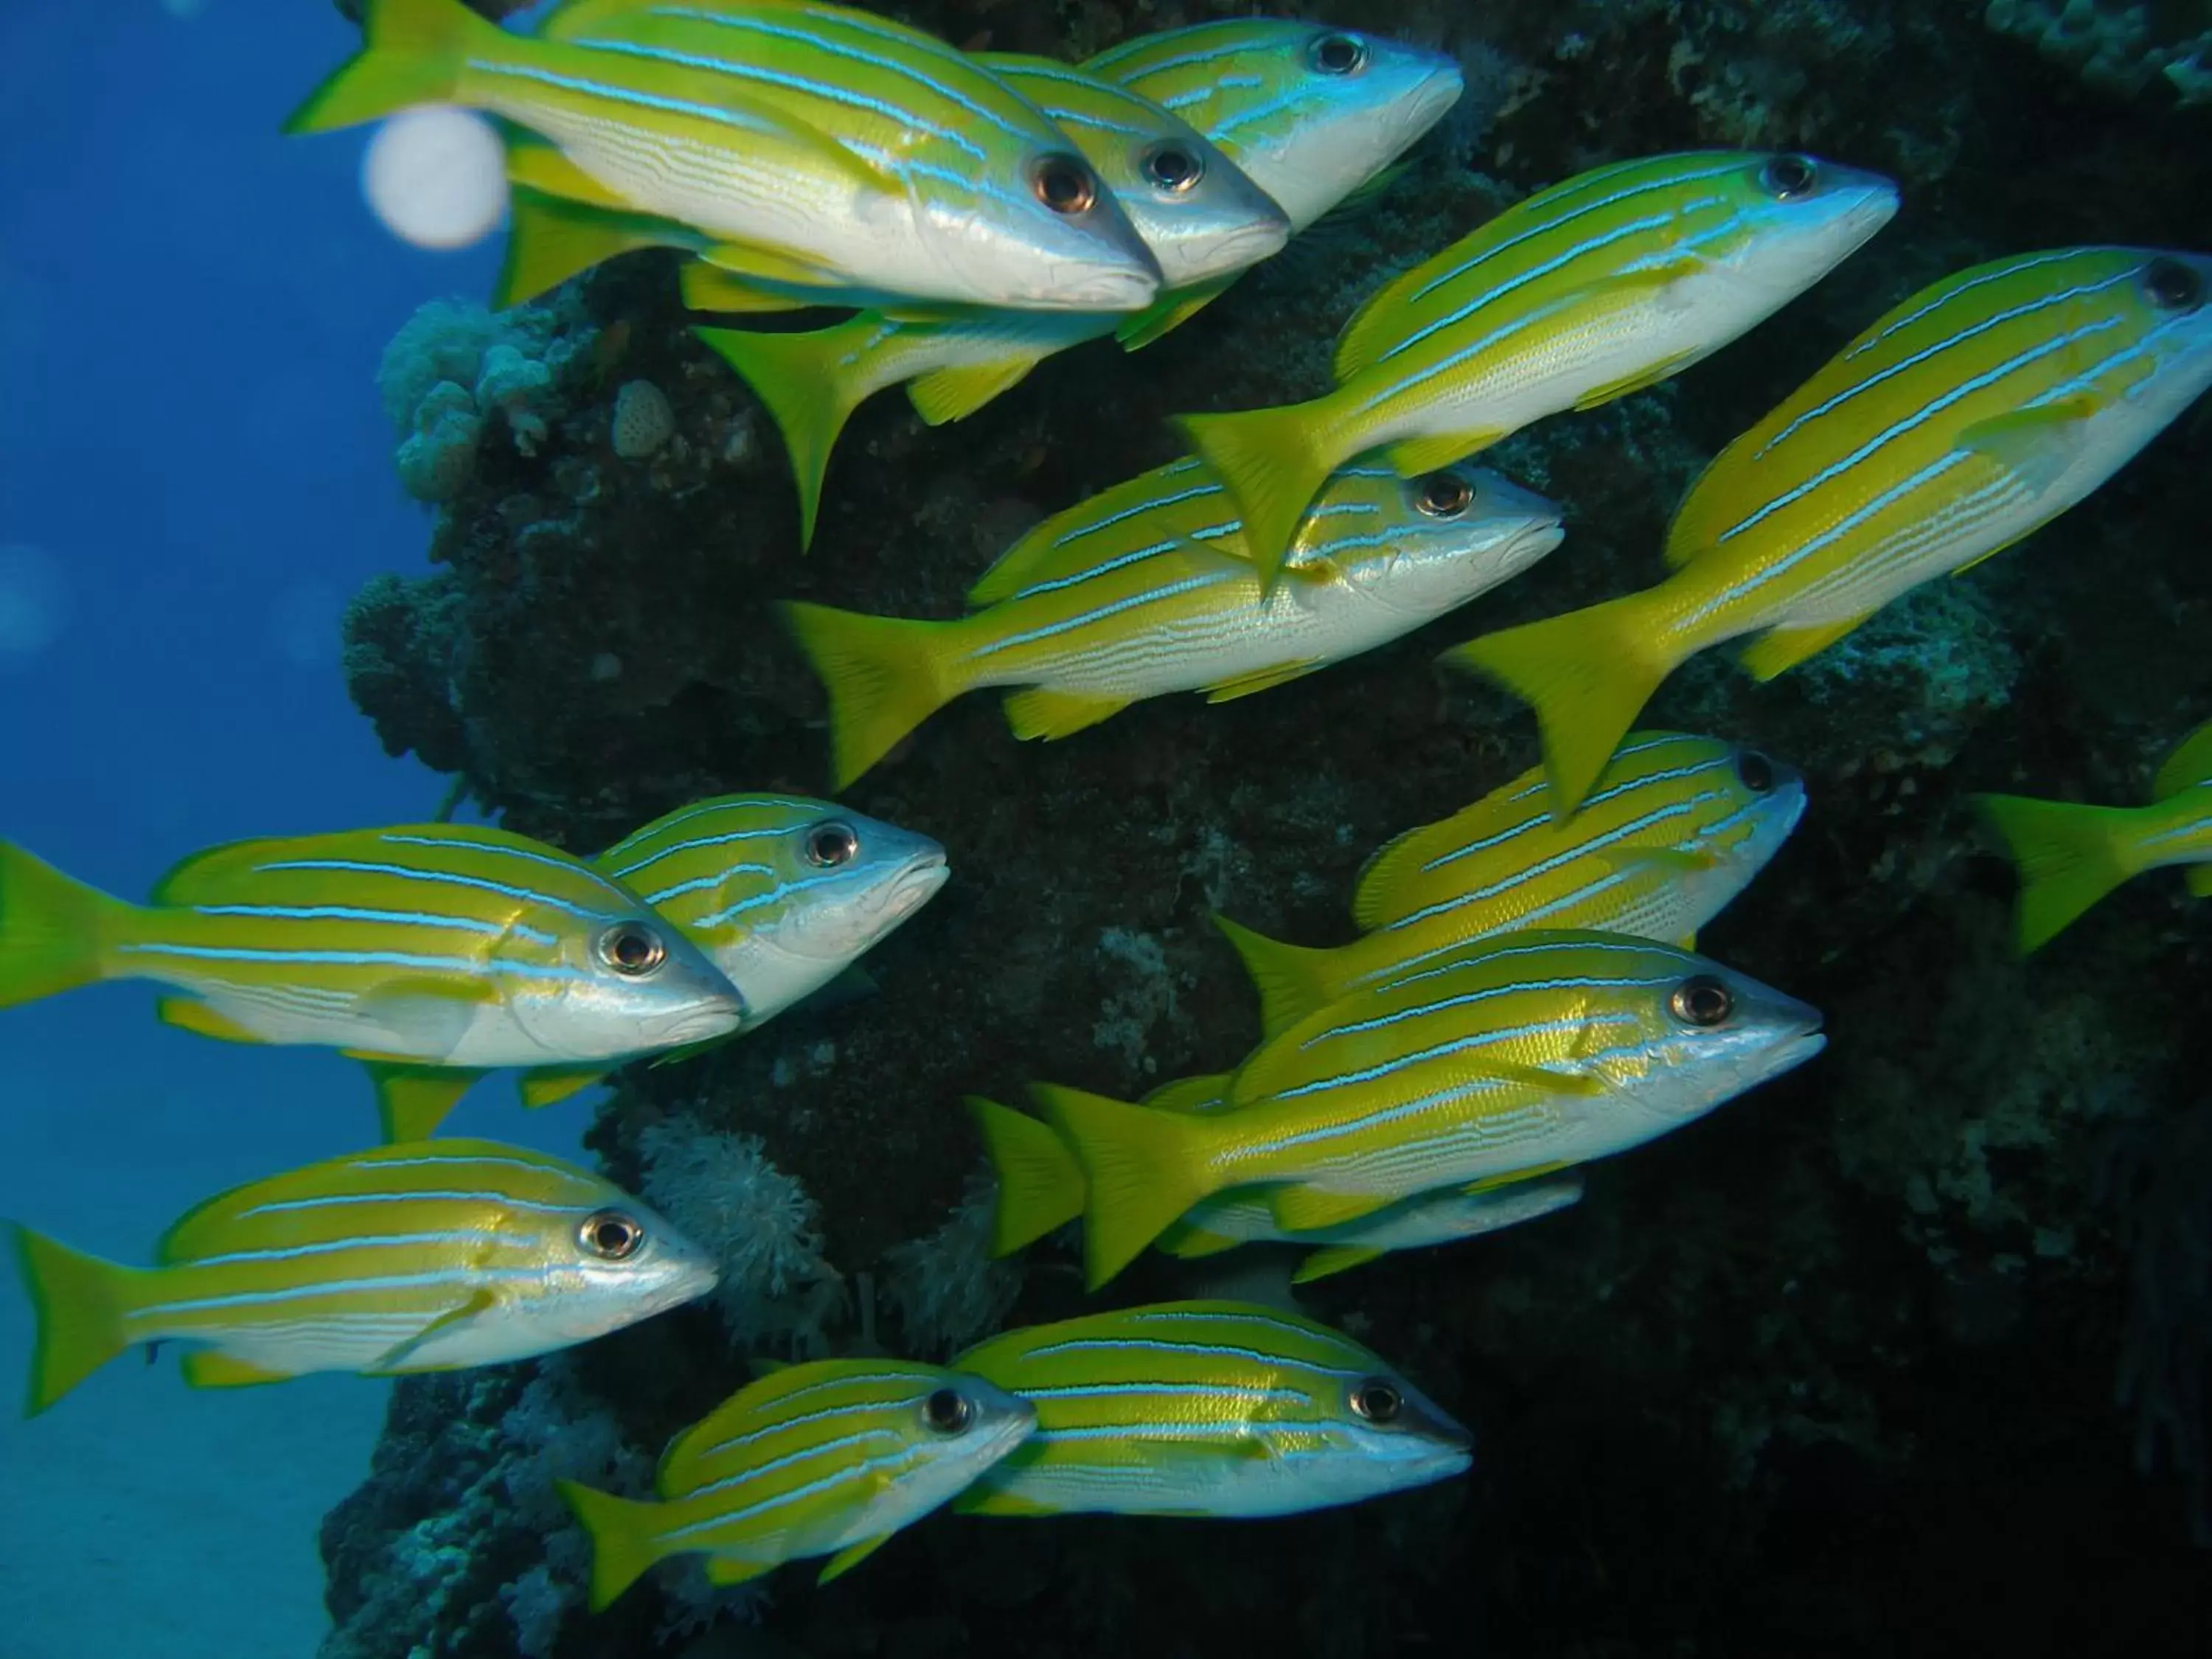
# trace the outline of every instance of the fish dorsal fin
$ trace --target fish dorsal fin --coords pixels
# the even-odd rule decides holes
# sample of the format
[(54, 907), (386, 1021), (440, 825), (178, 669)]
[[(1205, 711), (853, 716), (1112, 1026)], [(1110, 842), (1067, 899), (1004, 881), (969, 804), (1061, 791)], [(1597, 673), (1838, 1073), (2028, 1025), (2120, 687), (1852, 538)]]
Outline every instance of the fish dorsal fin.
[(384, 1139), (387, 1143), (428, 1139), (483, 1073), (480, 1070), (431, 1066), (372, 1060), (365, 1063), (374, 1086)]
[(744, 314), (786, 312), (804, 309), (811, 301), (760, 288), (734, 272), (697, 258), (684, 264), (678, 276), (682, 301), (687, 309), (698, 312)]
[(1090, 696), (1038, 687), (1014, 692), (1005, 699), (1005, 713), (1010, 727), (1017, 738), (1054, 739), (1068, 737), (1113, 716), (1128, 705), (1128, 697)]
[(1869, 619), (1863, 614), (1838, 622), (1803, 628), (1777, 628), (1769, 629), (1746, 646), (1738, 656), (1744, 669), (1761, 682), (1770, 681), (1836, 643)]
[(1224, 1109), (1234, 1074), (1224, 1073), (1180, 1079), (1161, 1085), (1143, 1097), (1139, 1103), (1151, 1109), (1191, 1114), (1206, 1114)]
[(2161, 765), (2154, 781), (2152, 793), (2154, 799), (2164, 799), (2183, 790), (2212, 780), (2212, 720), (2207, 720), (2184, 739)]
[(886, 1532), (848, 1546), (835, 1554), (821, 1570), (817, 1583), (824, 1584), (842, 1575), (883, 1546), (894, 1534)]
[(365, 1375), (391, 1374), (423, 1367), (415, 1364), (416, 1358), (439, 1336), (453, 1333), (473, 1319), (492, 1310), (497, 1304), (497, 1297), (490, 1288), (479, 1288), (461, 1304), (439, 1316), (411, 1336), (361, 1369)]
[(610, 1068), (603, 1065), (566, 1067), (534, 1067), (522, 1073), (517, 1087), (524, 1107), (535, 1109), (562, 1103), (605, 1079), (610, 1073)]
[(1381, 1247), (1358, 1245), (1337, 1245), (1316, 1249), (1307, 1255), (1292, 1274), (1292, 1284), (1306, 1284), (1368, 1263), (1379, 1258), (1386, 1253)]
[(908, 382), (906, 388), (910, 404), (924, 422), (933, 428), (963, 419), (982, 408), (1026, 377), (1045, 354), (1021, 352), (985, 363), (971, 363), (933, 370)]
[(1127, 351), (1134, 352), (1157, 341), (1194, 316), (1236, 281), (1241, 272), (1170, 291), (1157, 298), (1147, 308), (1126, 319), (1115, 331), (1115, 337)]

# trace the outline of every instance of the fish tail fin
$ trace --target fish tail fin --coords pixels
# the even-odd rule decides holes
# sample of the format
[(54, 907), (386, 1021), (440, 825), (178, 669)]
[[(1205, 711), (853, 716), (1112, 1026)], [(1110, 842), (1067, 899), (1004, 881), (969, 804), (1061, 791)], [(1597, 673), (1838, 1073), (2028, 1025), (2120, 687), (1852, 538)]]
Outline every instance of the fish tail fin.
[(18, 1267), (34, 1310), (36, 1330), (24, 1415), (41, 1413), (131, 1344), (125, 1322), (134, 1302), (134, 1283), (140, 1273), (75, 1249), (19, 1224), (12, 1228)]
[(1005, 1256), (1081, 1215), (1086, 1195), (1081, 1164), (1049, 1124), (985, 1098), (970, 1095), (966, 1099), (999, 1179), (991, 1246), (994, 1257)]
[(1036, 1085), (1030, 1091), (1037, 1106), (1073, 1151), (1086, 1180), (1085, 1264), (1088, 1284), (1094, 1291), (1111, 1279), (1217, 1185), (1206, 1157), (1217, 1128), (1208, 1118), (1154, 1109), (1055, 1085)]
[(94, 982), (106, 975), (106, 950), (113, 924), (130, 913), (129, 906), (64, 873), (13, 843), (0, 842), (0, 1008), (31, 1001)]
[(872, 327), (864, 316), (850, 322), (806, 332), (769, 332), (699, 326), (694, 332), (744, 380), (766, 408), (781, 435), (799, 499), (801, 549), (807, 550), (816, 528), (827, 467), (839, 436), (856, 408), (878, 388), (868, 380), (845, 371), (849, 362), (863, 361), (854, 349)]
[(1175, 423), (1231, 494), (1240, 511), (1247, 552), (1272, 586), (1285, 564), (1293, 538), (1312, 501), (1341, 459), (1334, 424), (1319, 416), (1313, 404), (1225, 414), (1177, 416)]
[(1681, 659), (1655, 625), (1647, 594), (1632, 593), (1577, 611), (1485, 635), (1443, 654), (1445, 662), (1474, 671), (1532, 705), (1539, 720), (1549, 786), (1552, 819), (1562, 822), (1577, 808), (1652, 695)]
[(1335, 953), (1328, 950), (1297, 946), (1270, 939), (1218, 914), (1211, 919), (1237, 952), (1261, 998), (1262, 1035), (1270, 1038), (1334, 999), (1338, 988), (1329, 968)]
[(656, 1536), (660, 1525), (659, 1504), (618, 1497), (564, 1478), (556, 1481), (557, 1489), (591, 1540), (593, 1554), (588, 1606), (595, 1613), (605, 1610), (663, 1555)]
[(858, 778), (952, 696), (933, 647), (940, 623), (860, 614), (803, 602), (787, 602), (781, 607), (784, 619), (829, 694), (836, 787), (842, 789)]
[(2023, 954), (2050, 940), (2115, 888), (2142, 869), (2126, 830), (2132, 814), (2129, 809), (2086, 805), (1992, 793), (1976, 798), (1980, 811), (2004, 841), (2019, 868), (2021, 884), (2018, 911), (2018, 940)]
[(364, 47), (326, 78), (285, 122), (283, 131), (292, 134), (328, 131), (380, 118), (410, 106), (452, 101), (468, 48), (488, 33), (503, 41), (513, 38), (458, 0), (369, 0), (364, 15)]

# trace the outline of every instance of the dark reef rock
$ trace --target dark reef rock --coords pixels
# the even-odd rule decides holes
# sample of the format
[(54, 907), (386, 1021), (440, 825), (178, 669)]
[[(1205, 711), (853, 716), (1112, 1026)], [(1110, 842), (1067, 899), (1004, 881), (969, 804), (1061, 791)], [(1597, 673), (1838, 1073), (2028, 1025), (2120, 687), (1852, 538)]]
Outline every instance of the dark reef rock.
[[(2137, 799), (2164, 745), (2212, 710), (2212, 408), (2198, 408), (2082, 508), (1966, 579), (1927, 588), (1806, 668), (1761, 688), (1714, 656), (1675, 678), (1645, 720), (1748, 738), (1806, 769), (1813, 808), (1794, 842), (1704, 946), (1827, 1011), (1832, 1047), (1815, 1066), (1630, 1157), (1596, 1167), (1577, 1211), (1462, 1249), (1400, 1259), (1314, 1287), (1310, 1310), (1361, 1334), (1478, 1428), (1471, 1478), (1380, 1505), (1277, 1523), (933, 1521), (825, 1590), (793, 1571), (695, 1650), (836, 1656), (1480, 1652), (1571, 1656), (2184, 1651), (2212, 1628), (2212, 1566), (2190, 1547), (2189, 1503), (2203, 1504), (2212, 1185), (2203, 1122), (2212, 914), (2156, 878), (2130, 885), (2029, 963), (2010, 954), (2008, 869), (1978, 847), (1965, 797), (1979, 787)], [(1444, 645), (1649, 581), (1668, 513), (1696, 469), (1889, 302), (1947, 270), (2008, 251), (2085, 240), (2203, 245), (2212, 210), (2212, 124), (2166, 96), (2121, 97), (1954, 0), (1382, 1), (1340, 19), (1447, 45), (1469, 64), (1470, 102), (1375, 209), (1317, 231), (1164, 343), (1130, 356), (1101, 344), (1053, 363), (972, 420), (933, 432), (891, 394), (861, 411), (838, 451), (813, 554), (798, 556), (793, 495), (773, 428), (742, 386), (688, 333), (665, 261), (632, 256), (581, 285), (599, 333), (532, 454), (489, 441), (432, 535), (432, 574), (374, 582), (348, 617), (348, 675), (388, 750), (414, 752), (513, 827), (584, 851), (695, 795), (824, 784), (821, 695), (767, 606), (793, 596), (889, 613), (953, 616), (973, 575), (1034, 520), (1175, 454), (1166, 415), (1313, 393), (1335, 327), (1370, 287), (1528, 191), (1609, 157), (1704, 143), (1794, 145), (1895, 173), (1907, 207), (1875, 244), (1751, 338), (1652, 394), (1526, 431), (1487, 459), (1568, 504), (1569, 542), (1534, 573), (1414, 639), (1252, 700), (1152, 702), (1063, 744), (1016, 743), (988, 696), (945, 710), (846, 798), (947, 843), (954, 882), (870, 961), (880, 997), (798, 1013), (704, 1060), (625, 1077), (592, 1139), (618, 1178), (639, 1176), (639, 1132), (678, 1111), (750, 1134), (819, 1201), (827, 1256), (854, 1279), (944, 1221), (978, 1158), (958, 1097), (1047, 1077), (1115, 1093), (1233, 1062), (1256, 1035), (1255, 1006), (1209, 910), (1310, 944), (1341, 940), (1351, 878), (1376, 843), (1479, 797), (1534, 757), (1526, 711), (1431, 665)], [(716, 1612), (653, 1580), (600, 1620), (574, 1612), (570, 1553), (490, 1486), (546, 1439), (510, 1431), (528, 1372), (400, 1383), (374, 1474), (325, 1528), (336, 1658), (672, 1653)], [(740, 1380), (713, 1316), (695, 1312), (563, 1361), (558, 1408), (615, 1472)], [(1073, 54), (1232, 6), (968, 0), (901, 13), (960, 42)], [(616, 386), (641, 379), (667, 395), (676, 435), (641, 461), (610, 447)], [(1031, 1251), (1018, 1322), (1079, 1306), (1067, 1255)], [(1154, 1261), (1116, 1292), (1173, 1294), (1193, 1283)]]

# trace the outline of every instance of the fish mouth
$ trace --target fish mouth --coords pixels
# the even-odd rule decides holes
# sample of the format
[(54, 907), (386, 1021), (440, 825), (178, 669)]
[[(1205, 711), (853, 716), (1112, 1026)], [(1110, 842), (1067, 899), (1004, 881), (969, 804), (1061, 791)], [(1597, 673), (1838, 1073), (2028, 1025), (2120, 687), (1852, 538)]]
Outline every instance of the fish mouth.
[(750, 1012), (743, 996), (733, 989), (727, 998), (701, 1004), (644, 1024), (651, 1048), (673, 1047), (709, 1040), (738, 1030)]
[(1270, 201), (1267, 214), (1232, 226), (1211, 237), (1194, 240), (1191, 272), (1184, 283), (1225, 274), (1259, 263), (1281, 251), (1290, 240), (1291, 228), (1287, 219)]
[(918, 909), (937, 893), (950, 878), (949, 862), (945, 853), (921, 855), (900, 871), (889, 886), (884, 902), (885, 911), (902, 919)]
[(1056, 274), (1047, 288), (1031, 297), (1030, 307), (1041, 309), (1112, 312), (1137, 311), (1150, 304), (1160, 289), (1162, 279), (1146, 253), (1146, 265), (1091, 265), (1079, 275)]
[(1394, 130), (1402, 136), (1401, 148), (1410, 144), (1428, 131), (1464, 94), (1464, 77), (1455, 64), (1438, 64), (1405, 94), (1392, 101), (1391, 112), (1398, 118)]

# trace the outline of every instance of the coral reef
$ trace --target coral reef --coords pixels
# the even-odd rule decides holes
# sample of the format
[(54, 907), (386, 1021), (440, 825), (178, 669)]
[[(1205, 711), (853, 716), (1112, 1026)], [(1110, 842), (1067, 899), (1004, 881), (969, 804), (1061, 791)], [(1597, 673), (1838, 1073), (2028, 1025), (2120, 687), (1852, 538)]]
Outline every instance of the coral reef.
[[(525, 410), (533, 448), (485, 438), (436, 515), (429, 574), (372, 583), (347, 617), (349, 681), (390, 751), (411, 752), (515, 828), (585, 850), (689, 798), (734, 787), (819, 790), (826, 767), (820, 691), (767, 609), (776, 598), (946, 617), (988, 560), (1041, 516), (1175, 454), (1166, 414), (1308, 396), (1324, 384), (1330, 335), (1370, 287), (1528, 191), (1613, 155), (1705, 143), (1797, 145), (1897, 175), (1906, 211), (1871, 247), (1746, 342), (1653, 393), (1525, 431), (1486, 459), (1567, 505), (1569, 542), (1533, 573), (1399, 646), (1238, 703), (1149, 703), (1063, 744), (1018, 744), (986, 697), (951, 708), (850, 793), (853, 805), (945, 841), (956, 873), (941, 899), (870, 958), (880, 995), (799, 1011), (707, 1056), (627, 1074), (592, 1132), (604, 1161), (733, 1264), (722, 1300), (583, 1352), (559, 1409), (611, 1413), (623, 1444), (647, 1451), (741, 1380), (730, 1346), (852, 1346), (880, 1284), (891, 1346), (939, 1352), (1003, 1317), (1050, 1319), (1080, 1306), (1073, 1261), (1049, 1243), (1018, 1267), (981, 1265), (973, 1137), (957, 1101), (1045, 1077), (1121, 1095), (1234, 1061), (1256, 1035), (1256, 1007), (1207, 911), (1310, 944), (1340, 940), (1354, 872), (1382, 840), (1472, 801), (1534, 758), (1525, 710), (1430, 665), (1443, 646), (1650, 580), (1668, 512), (1699, 466), (1887, 304), (1939, 274), (2001, 252), (2081, 240), (2200, 241), (2212, 154), (2178, 96), (2092, 97), (2069, 64), (2026, 49), (1975, 0), (1379, 1), (1354, 20), (1457, 52), (1482, 94), (1376, 202), (1328, 222), (1170, 338), (1133, 356), (1094, 344), (960, 425), (930, 430), (894, 395), (858, 414), (832, 466), (814, 552), (801, 561), (783, 458), (750, 395), (689, 333), (665, 258), (630, 255), (562, 292), (539, 360), (589, 337)], [(2136, 882), (2031, 962), (2008, 954), (2009, 868), (1981, 849), (1966, 797), (1984, 787), (2138, 799), (2158, 752), (2212, 707), (2212, 570), (2199, 556), (2212, 413), (2200, 409), (2086, 506), (2001, 559), (1915, 596), (1802, 670), (1760, 687), (1715, 655), (1675, 678), (1645, 718), (1753, 740), (1806, 769), (1812, 810), (1791, 845), (1702, 945), (1828, 1011), (1830, 1055), (1710, 1120), (1593, 1172), (1584, 1203), (1536, 1228), (1395, 1261), (1313, 1287), (1310, 1310), (1363, 1334), (1477, 1429), (1470, 1480), (1352, 1513), (1252, 1528), (933, 1520), (823, 1593), (786, 1575), (760, 1632), (817, 1654), (1399, 1653), (1469, 1639), (1492, 1654), (1952, 1653), (1969, 1618), (1976, 1650), (2153, 1648), (2212, 1607), (2172, 1487), (2203, 1469), (2203, 1109), (2212, 919), (2161, 880)], [(573, 1613), (566, 1549), (501, 1500), (524, 1373), (402, 1383), (375, 1473), (325, 1531), (337, 1656), (647, 1655), (686, 1616), (669, 1582), (588, 1624)], [(905, 14), (960, 42), (1078, 56), (1136, 30), (1244, 9), (1223, 0), (947, 1)], [(665, 399), (672, 431), (640, 455), (618, 430), (618, 388), (640, 382)], [(2129, 1401), (2156, 1458), (2138, 1475), (2113, 1391), (2124, 1358)], [(833, 1260), (855, 1293), (794, 1315), (788, 1286), (830, 1286)], [(2190, 6), (2147, 6), (2164, 50), (2188, 38)], [(1132, 1297), (1193, 1282), (1158, 1261), (1137, 1271)]]

